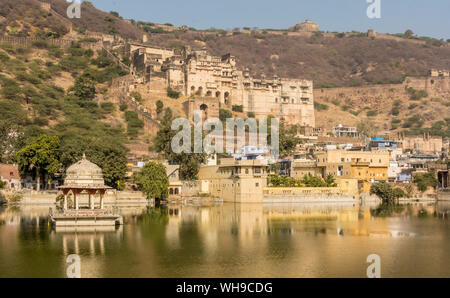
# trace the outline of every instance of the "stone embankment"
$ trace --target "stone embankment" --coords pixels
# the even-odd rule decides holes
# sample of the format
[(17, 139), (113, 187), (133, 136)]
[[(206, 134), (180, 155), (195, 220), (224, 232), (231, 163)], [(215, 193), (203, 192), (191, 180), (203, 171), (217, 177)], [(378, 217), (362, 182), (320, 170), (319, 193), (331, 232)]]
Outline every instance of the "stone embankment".
[[(56, 205), (60, 203), (60, 192), (56, 191), (24, 191), (20, 192), (0, 192), (0, 202), (2, 198), (9, 203), (16, 204), (23, 206), (52, 205)], [(149, 202), (141, 192), (123, 191), (117, 191), (113, 190), (107, 192), (104, 198), (105, 202), (105, 206), (126, 207), (138, 207), (149, 204)], [(79, 194), (80, 205), (88, 205), (88, 195)], [(71, 197), (69, 194), (69, 206), (71, 201)]]

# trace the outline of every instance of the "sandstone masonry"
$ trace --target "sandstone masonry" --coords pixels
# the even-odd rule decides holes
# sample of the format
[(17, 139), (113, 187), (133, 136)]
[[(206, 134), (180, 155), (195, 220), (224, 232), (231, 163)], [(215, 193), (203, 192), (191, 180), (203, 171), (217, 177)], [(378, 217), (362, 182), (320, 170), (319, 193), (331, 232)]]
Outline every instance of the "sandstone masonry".
[(308, 80), (280, 78), (276, 76), (267, 79), (264, 75), (257, 79), (251, 76), (248, 68), (243, 71), (237, 69), (235, 57), (229, 54), (220, 57), (211, 55), (205, 50), (192, 50), (188, 47), (181, 50), (167, 49), (137, 44), (130, 44), (129, 48), (132, 62), (131, 73), (145, 84), (149, 84), (151, 91), (169, 87), (180, 92), (184, 95), (190, 96), (189, 107), (189, 114), (196, 109), (207, 110), (214, 106), (214, 113), (206, 113), (210, 116), (216, 116), (219, 107), (230, 109), (234, 106), (242, 106), (243, 113), (253, 113), (258, 118), (272, 115), (289, 124), (297, 124), (315, 127), (313, 88), (313, 82)]

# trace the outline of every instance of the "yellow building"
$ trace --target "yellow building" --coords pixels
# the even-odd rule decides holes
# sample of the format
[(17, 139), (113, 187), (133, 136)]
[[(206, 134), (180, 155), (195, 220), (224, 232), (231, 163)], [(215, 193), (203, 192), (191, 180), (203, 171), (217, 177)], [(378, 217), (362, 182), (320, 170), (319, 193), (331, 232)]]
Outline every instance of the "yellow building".
[(263, 189), (267, 184), (267, 162), (259, 160), (236, 160), (232, 158), (220, 159), (220, 165), (202, 166), (199, 171), (198, 178), (201, 184), (201, 191), (205, 193), (209, 193), (213, 196), (218, 197), (227, 202), (263, 202)]
[(323, 174), (322, 169), (317, 167), (317, 162), (314, 160), (293, 160), (292, 163), (291, 176), (296, 179), (303, 179), (305, 175), (309, 175), (314, 176), (323, 177)]
[(388, 180), (389, 156), (389, 151), (357, 151), (335, 150), (327, 150), (329, 151), (317, 153), (317, 166), (322, 172), (324, 177), (331, 174), (338, 178), (351, 179), (358, 179), (359, 189), (368, 192), (370, 185), (369, 183)]

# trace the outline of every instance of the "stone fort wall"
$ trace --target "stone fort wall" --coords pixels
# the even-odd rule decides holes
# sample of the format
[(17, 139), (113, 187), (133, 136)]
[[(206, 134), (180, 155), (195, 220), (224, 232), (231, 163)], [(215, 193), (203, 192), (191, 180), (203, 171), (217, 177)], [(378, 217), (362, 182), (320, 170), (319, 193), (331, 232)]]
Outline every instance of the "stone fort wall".
[(336, 100), (340, 102), (340, 106), (347, 105), (353, 108), (363, 108), (368, 104), (382, 106), (385, 105), (390, 106), (395, 99), (409, 98), (409, 94), (405, 89), (410, 87), (419, 90), (426, 90), (429, 98), (437, 97), (443, 99), (450, 99), (450, 77), (434, 77), (428, 76), (426, 77), (407, 77), (402, 84), (391, 84), (375, 85), (356, 87), (325, 88), (319, 89), (314, 89), (314, 98), (322, 102), (330, 102)]

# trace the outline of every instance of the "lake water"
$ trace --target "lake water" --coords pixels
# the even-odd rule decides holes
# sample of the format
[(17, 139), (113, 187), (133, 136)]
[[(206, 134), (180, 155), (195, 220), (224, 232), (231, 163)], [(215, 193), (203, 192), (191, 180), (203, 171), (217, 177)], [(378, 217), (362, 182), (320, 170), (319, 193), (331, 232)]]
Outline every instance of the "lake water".
[(450, 277), (450, 221), (443, 215), (450, 210), (450, 203), (407, 205), (396, 209), (344, 205), (286, 204), (277, 206), (252, 204), (172, 205), (159, 208), (123, 209), (125, 225), (117, 229), (78, 231), (54, 231), (47, 223), (48, 207), (0, 207), (0, 277), (65, 277), (68, 264), (66, 260), (69, 254), (78, 254), (81, 258), (81, 277), (366, 277), (367, 255), (378, 254), (381, 258), (381, 277)]

